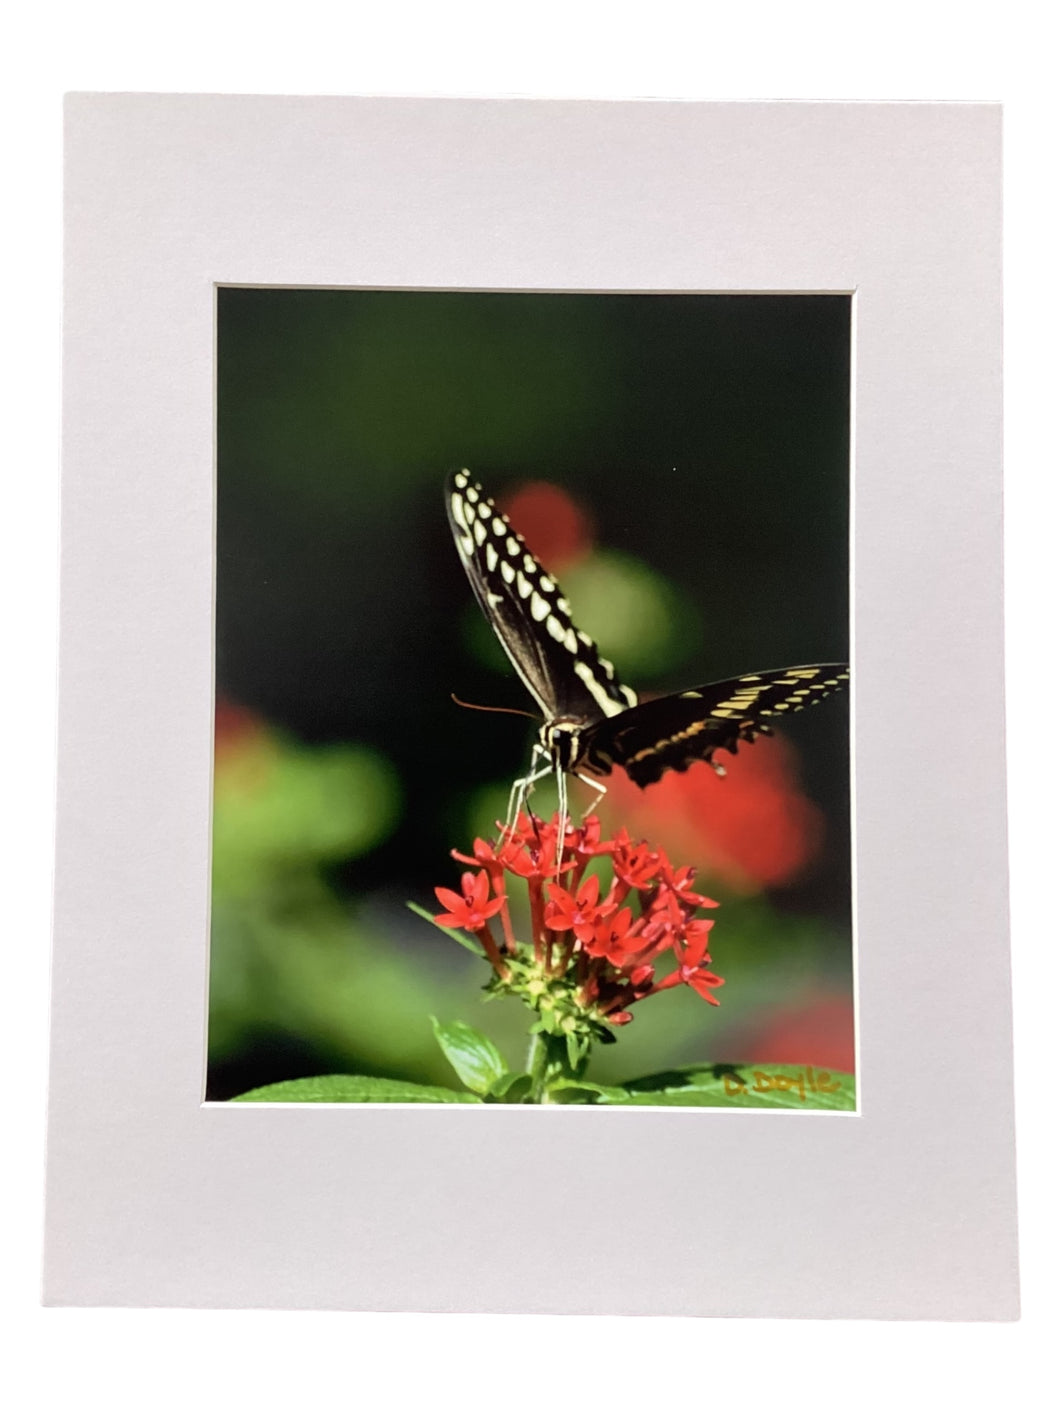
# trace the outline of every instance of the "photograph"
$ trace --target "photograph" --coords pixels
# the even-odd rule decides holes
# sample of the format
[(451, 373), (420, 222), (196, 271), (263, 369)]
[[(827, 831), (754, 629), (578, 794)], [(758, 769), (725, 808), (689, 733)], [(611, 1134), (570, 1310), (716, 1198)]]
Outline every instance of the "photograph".
[[(67, 112), (60, 673), (44, 1298), (50, 1305), (798, 1320), (1013, 1320), (1019, 1317), (1005, 836), (1000, 355), (1000, 112), (994, 103), (613, 102), (239, 95), (73, 94)], [(649, 1244), (586, 1240), (586, 1217), (642, 1211), (655, 1212)], [(575, 1183), (539, 1220), (534, 1194), (558, 1172)]]
[(626, 1105), (850, 1112), (857, 1108), (850, 768), (850, 514), (852, 297), (848, 294), (683, 294), (219, 287), (216, 296), (216, 686), (207, 1100), (272, 1103)]

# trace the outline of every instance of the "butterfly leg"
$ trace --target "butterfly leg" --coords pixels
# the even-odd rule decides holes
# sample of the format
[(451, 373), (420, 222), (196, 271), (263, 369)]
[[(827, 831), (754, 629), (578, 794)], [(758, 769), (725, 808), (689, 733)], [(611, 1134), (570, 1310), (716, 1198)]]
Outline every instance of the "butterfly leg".
[(557, 786), (557, 824), (558, 828), (556, 857), (558, 877), (563, 853), (563, 846), (569, 818), (568, 811), (567, 782), (566, 773), (558, 768), (556, 772)]
[(598, 806), (601, 800), (608, 792), (607, 787), (591, 777), (579, 773), (577, 777), (596, 791), (596, 798), (589, 802), (582, 814), (583, 820)]
[[(527, 776), (516, 780), (513, 784), (510, 792), (504, 832), (509, 833), (514, 827), (530, 793), (535, 783), (551, 773), (552, 765), (547, 753), (541, 745), (535, 743), (532, 752), (530, 767)], [(547, 764), (535, 770), (540, 759), (545, 759)]]

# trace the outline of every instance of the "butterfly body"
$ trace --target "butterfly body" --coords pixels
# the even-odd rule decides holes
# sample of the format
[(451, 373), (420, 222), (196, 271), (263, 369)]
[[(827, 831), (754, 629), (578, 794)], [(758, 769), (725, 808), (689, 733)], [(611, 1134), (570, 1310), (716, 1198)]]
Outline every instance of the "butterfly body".
[(655, 782), (668, 770), (682, 771), (701, 759), (725, 774), (713, 754), (720, 749), (735, 754), (740, 741), (751, 742), (760, 734), (771, 734), (773, 724), (804, 706), (813, 705), (844, 685), (850, 673), (844, 664), (816, 664), (754, 673), (645, 701), (618, 680), (615, 669), (586, 634), (575, 626), (561, 590), (479, 484), (463, 469), (450, 477), (446, 489), (447, 510), (456, 546), (481, 609), (544, 718), (537, 749), (557, 772), (601, 779), (620, 765), (641, 788)]

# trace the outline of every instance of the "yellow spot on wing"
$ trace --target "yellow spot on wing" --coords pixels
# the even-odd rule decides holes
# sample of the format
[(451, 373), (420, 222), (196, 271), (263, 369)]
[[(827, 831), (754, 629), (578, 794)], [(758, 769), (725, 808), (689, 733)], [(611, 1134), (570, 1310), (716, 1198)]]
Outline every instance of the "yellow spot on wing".
[(630, 759), (630, 764), (659, 753), (668, 746), (676, 745), (701, 733), (709, 728), (706, 720), (694, 723), (682, 731), (634, 754)]

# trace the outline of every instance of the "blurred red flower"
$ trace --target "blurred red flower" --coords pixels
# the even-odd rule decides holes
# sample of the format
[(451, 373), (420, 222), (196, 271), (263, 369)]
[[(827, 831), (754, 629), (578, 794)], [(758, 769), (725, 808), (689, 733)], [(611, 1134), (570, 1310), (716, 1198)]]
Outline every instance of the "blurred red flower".
[(219, 757), (259, 741), (267, 735), (267, 728), (263, 720), (250, 710), (221, 696), (215, 703), (215, 753)]
[(634, 832), (657, 840), (668, 852), (689, 857), (706, 872), (738, 892), (751, 893), (791, 881), (819, 854), (823, 834), (823, 818), (818, 808), (800, 790), (795, 749), (778, 735), (741, 748), (736, 756), (723, 755), (727, 775), (720, 779), (708, 765), (699, 762), (683, 773), (671, 772), (643, 791), (618, 769), (607, 780), (608, 792), (599, 805), (600, 813), (612, 828), (621, 820)]
[(532, 552), (549, 572), (559, 573), (587, 556), (593, 545), (593, 526), (586, 512), (562, 489), (548, 482), (528, 482), (500, 501), (501, 508)]
[(758, 1023), (735, 1029), (725, 1040), (734, 1052), (745, 1056), (748, 1063), (767, 1064), (801, 1064), (846, 1073), (853, 1073), (855, 1068), (854, 1019), (853, 1002), (848, 995), (818, 993), (803, 1004), (778, 1007), (763, 1016)]

